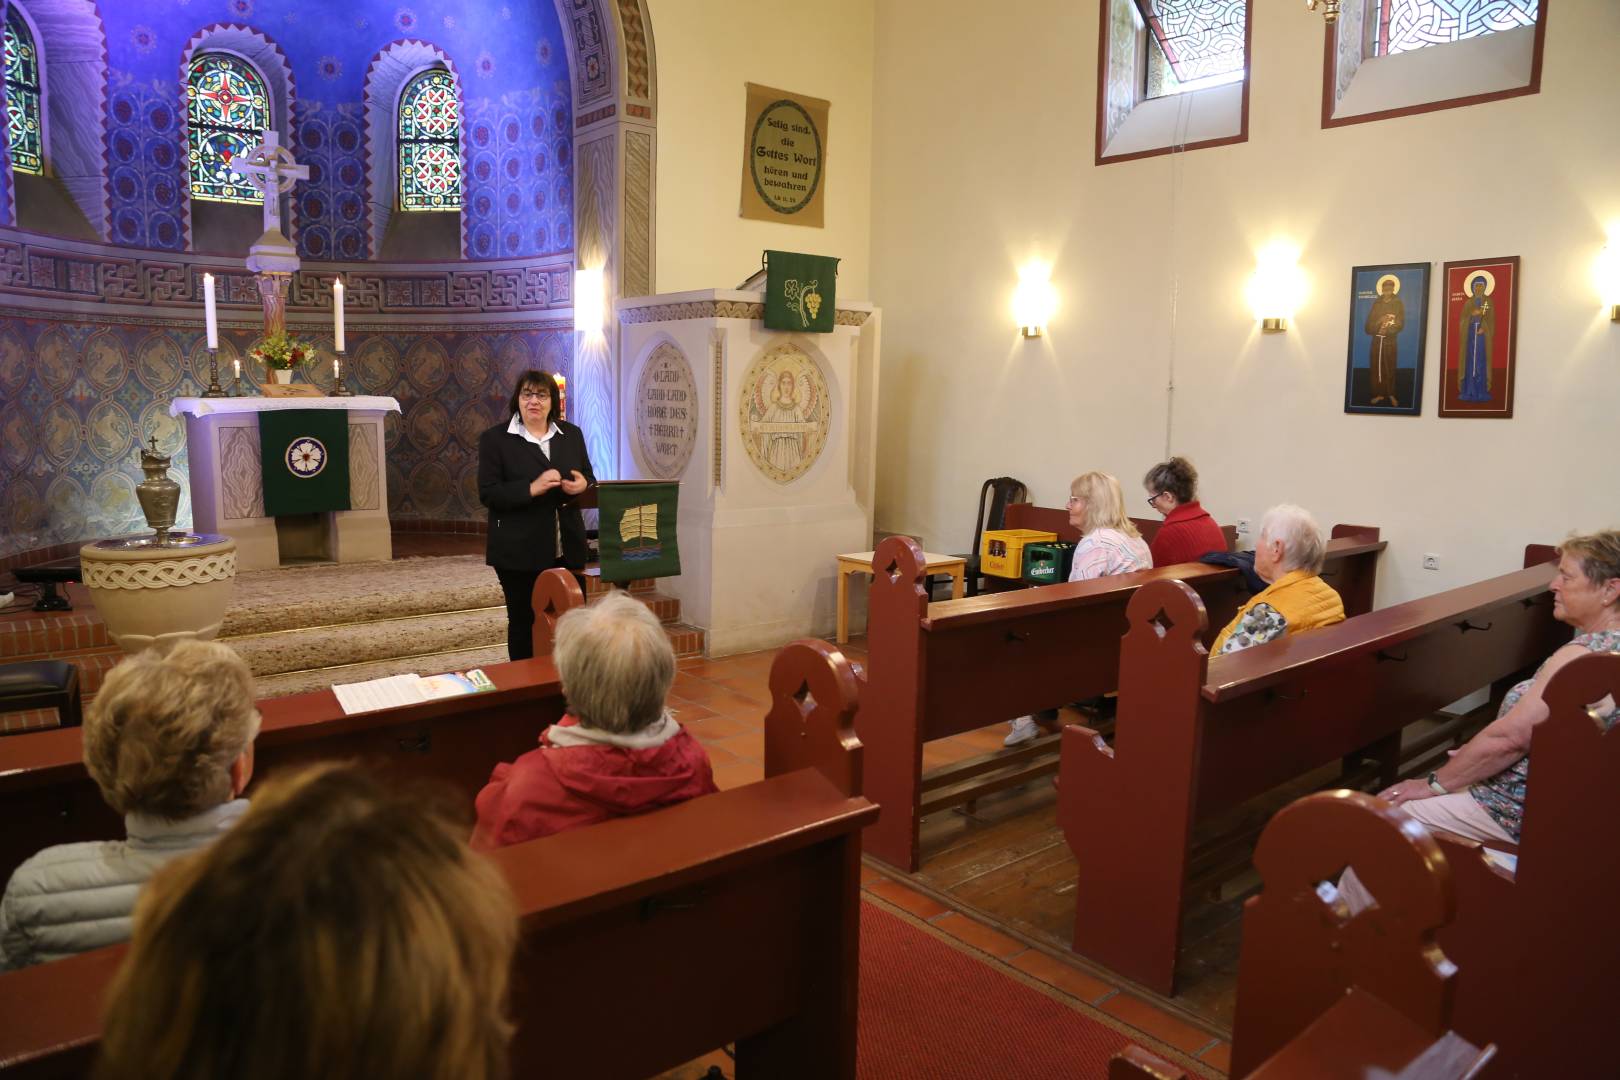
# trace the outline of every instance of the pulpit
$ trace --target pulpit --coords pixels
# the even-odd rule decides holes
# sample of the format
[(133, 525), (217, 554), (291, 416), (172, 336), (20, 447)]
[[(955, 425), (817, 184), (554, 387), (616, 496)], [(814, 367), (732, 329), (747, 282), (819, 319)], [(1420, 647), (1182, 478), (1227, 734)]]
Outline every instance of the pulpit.
[(625, 478), (680, 479), (679, 533), (683, 572), (658, 586), (681, 600), (684, 619), (706, 630), (710, 656), (772, 648), (799, 637), (831, 635), (837, 616), (836, 555), (872, 548), (880, 316), (872, 304), (838, 299), (833, 333), (783, 332), (764, 328), (762, 294), (731, 290), (706, 290), (619, 300), (621, 366), (616, 389), (619, 472)]
[[(290, 563), (309, 561), (363, 562), (390, 559), (392, 554), (384, 460), (384, 414), (401, 410), (393, 397), (354, 396), (314, 398), (176, 398), (169, 409), (172, 416), (184, 415), (189, 461), (193, 530), (222, 534), (236, 540), (239, 570), (271, 569)], [(274, 517), (265, 513), (259, 418), (264, 411), (294, 409), (346, 410), (350, 510)]]

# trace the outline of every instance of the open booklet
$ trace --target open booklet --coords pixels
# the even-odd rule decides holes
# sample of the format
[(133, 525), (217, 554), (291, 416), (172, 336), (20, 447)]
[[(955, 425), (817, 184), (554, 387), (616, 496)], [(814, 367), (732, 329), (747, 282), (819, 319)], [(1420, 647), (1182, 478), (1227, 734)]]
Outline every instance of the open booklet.
[(392, 676), (351, 684), (332, 685), (332, 689), (346, 715), (420, 703), (431, 700), (494, 690), (494, 684), (481, 669), (472, 669), (463, 673), (450, 673), (426, 676), (408, 674)]

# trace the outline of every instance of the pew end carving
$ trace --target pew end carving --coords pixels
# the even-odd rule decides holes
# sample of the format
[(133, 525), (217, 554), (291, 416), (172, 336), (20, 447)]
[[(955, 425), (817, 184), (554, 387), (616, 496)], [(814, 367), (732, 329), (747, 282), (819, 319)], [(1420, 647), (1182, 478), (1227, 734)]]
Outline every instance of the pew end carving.
[(863, 794), (862, 745), (854, 730), (861, 688), (854, 665), (837, 647), (821, 640), (804, 639), (787, 644), (773, 660), (769, 680), (772, 704), (765, 721), (765, 776), (772, 777), (803, 768), (816, 768), (847, 796)]
[[(1369, 747), (1395, 747), (1404, 727), (1481, 688), (1531, 669), (1569, 638), (1552, 616), (1548, 588), (1554, 569), (1539, 565), (1218, 658), (1208, 658), (1194, 639), (1134, 631), (1122, 642), (1119, 716), (1112, 759), (1098, 753), (1081, 731), (1065, 732), (1058, 816), (1077, 863), (1075, 950), (1162, 993), (1173, 994), (1193, 825)], [(1444, 738), (1432, 745), (1414, 739), (1412, 765), (1444, 752)], [(1111, 837), (1096, 821), (1130, 821), (1129, 838)], [(1459, 634), (1459, 620), (1492, 630)], [(1152, 733), (1146, 744), (1131, 741), (1135, 730)]]
[(560, 568), (551, 568), (540, 574), (533, 588), (531, 602), (535, 617), (532, 629), (533, 656), (538, 657), (550, 657), (554, 646), (557, 621), (569, 611), (584, 604), (583, 594), (577, 581), (568, 570)]
[(1577, 658), (1552, 676), (1543, 694), (1550, 713), (1532, 732), (1533, 777), (1527, 786), (1517, 868), (1510, 873), (1485, 856), (1485, 848), (1499, 846), (1443, 837), (1442, 846), (1453, 866), (1458, 900), (1456, 919), (1440, 931), (1439, 943), (1459, 967), (1455, 1023), (1460, 1033), (1477, 1042), (1488, 1038), (1499, 1046), (1491, 1076), (1534, 1078), (1558, 1075), (1593, 1075), (1614, 1070), (1612, 970), (1620, 963), (1620, 927), (1613, 915), (1613, 899), (1620, 891), (1620, 743), (1620, 723), (1604, 732), (1589, 707), (1610, 697), (1620, 702), (1620, 654), (1593, 654)]
[[(1167, 923), (1179, 926), (1184, 861), (1193, 823), (1193, 789), (1163, 782), (1166, 777), (1187, 775), (1196, 768), (1199, 746), (1198, 729), (1173, 723), (1175, 701), (1200, 692), (1209, 658), (1202, 642), (1208, 630), (1207, 610), (1197, 592), (1179, 580), (1149, 582), (1137, 590), (1127, 606), (1128, 629), (1121, 646), (1118, 713), (1114, 746), (1108, 748), (1091, 729), (1071, 724), (1063, 732), (1057, 819), (1084, 877), (1090, 867), (1107, 867), (1114, 880), (1177, 882), (1177, 887), (1143, 892), (1144, 906), (1121, 904), (1110, 888), (1077, 889), (1075, 948), (1111, 966), (1127, 967), (1130, 957), (1115, 950)], [(1129, 829), (1101, 826), (1101, 807), (1134, 806)], [(1133, 799), (1132, 791), (1153, 791), (1152, 799)], [(1160, 972), (1160, 984), (1170, 981), (1171, 970)]]
[[(1390, 1005), (1433, 1040), (1448, 1030), (1455, 969), (1436, 943), (1436, 930), (1453, 918), (1455, 902), (1451, 872), (1436, 840), (1420, 825), (1391, 805), (1364, 793), (1341, 790), (1306, 796), (1280, 811), (1263, 831), (1253, 862), (1263, 881), (1262, 892), (1245, 903), (1237, 1010), (1234, 1027), (1233, 1073), (1243, 1076), (1282, 1049), (1353, 989), (1359, 989)], [(1376, 899), (1376, 905), (1354, 916), (1325, 902), (1315, 891), (1319, 882), (1335, 880), (1349, 866)]]

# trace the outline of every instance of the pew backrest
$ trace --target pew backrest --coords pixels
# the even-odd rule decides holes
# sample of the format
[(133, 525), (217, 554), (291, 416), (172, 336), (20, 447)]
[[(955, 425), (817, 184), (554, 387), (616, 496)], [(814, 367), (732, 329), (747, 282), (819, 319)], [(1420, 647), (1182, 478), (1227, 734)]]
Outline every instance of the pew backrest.
[[(513, 1074), (629, 1078), (650, 1075), (735, 1041), (739, 1077), (853, 1080), (855, 1065), (860, 833), (879, 812), (859, 791), (861, 745), (852, 735), (859, 685), (846, 657), (824, 642), (798, 642), (785, 649), (772, 668), (773, 706), (767, 725), (778, 728), (780, 775), (639, 816), (604, 823), (493, 851), (518, 901), (523, 928), (513, 975)], [(0, 976), (0, 1076), (80, 1077), (86, 1074), (97, 1036), (102, 995), (126, 948), (119, 946)], [(558, 1000), (593, 1003), (558, 1022)], [(635, 1037), (626, 1037), (625, 1016), (637, 1014)], [(656, 1001), (657, 1009), (636, 1011), (636, 1000)]]

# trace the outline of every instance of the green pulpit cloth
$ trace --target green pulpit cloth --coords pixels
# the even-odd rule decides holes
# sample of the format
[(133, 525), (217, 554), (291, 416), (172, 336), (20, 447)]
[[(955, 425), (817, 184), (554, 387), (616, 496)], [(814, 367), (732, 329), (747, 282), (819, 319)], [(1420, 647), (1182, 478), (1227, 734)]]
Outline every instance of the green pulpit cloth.
[(274, 516), (350, 509), (348, 412), (343, 410), (296, 409), (260, 411), (259, 424), (265, 516)]
[(599, 534), (599, 561), (602, 581), (613, 582), (677, 575), (681, 572), (676, 530), (679, 483), (672, 481), (623, 481), (598, 484)]
[(830, 334), (835, 327), (837, 258), (771, 250), (766, 250), (767, 274), (763, 325), (769, 329)]

